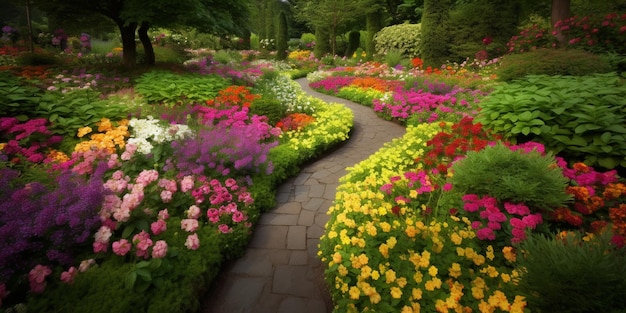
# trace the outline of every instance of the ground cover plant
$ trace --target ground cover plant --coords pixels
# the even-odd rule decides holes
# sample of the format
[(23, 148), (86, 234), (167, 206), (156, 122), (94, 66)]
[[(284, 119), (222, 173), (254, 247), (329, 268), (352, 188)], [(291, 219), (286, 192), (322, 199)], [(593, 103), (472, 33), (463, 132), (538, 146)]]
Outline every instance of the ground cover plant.
[[(272, 207), (275, 186), (298, 171), (299, 165), (347, 138), (352, 126), (352, 113), (343, 106), (328, 104), (308, 97), (278, 74), (262, 80), (269, 91), (262, 96), (287, 108), (281, 118), (270, 124), (267, 116), (254, 113), (254, 102), (262, 99), (248, 83), (237, 85), (244, 73), (259, 73), (273, 71), (271, 64), (229, 70), (205, 63), (178, 69), (176, 73), (161, 71), (147, 72), (123, 83), (133, 91), (111, 91), (94, 76), (73, 76), (50, 69), (50, 78), (17, 80), (11, 76), (2, 77), (8, 81), (0, 89), (10, 103), (28, 102), (39, 111), (47, 103), (55, 103), (54, 108), (67, 107), (64, 103), (91, 100), (90, 104), (79, 102), (85, 107), (78, 119), (73, 119), (71, 110), (60, 110), (57, 118), (0, 116), (0, 176), (3, 186), (0, 225), (2, 236), (0, 299), (3, 307), (33, 311), (126, 312), (136, 310), (151, 312), (192, 312), (198, 310), (200, 294), (208, 288), (223, 262), (241, 254), (261, 212)], [(35, 93), (33, 97), (17, 97), (14, 82), (18, 89)], [(273, 78), (281, 88), (272, 87)], [(159, 92), (164, 88), (173, 92)]]

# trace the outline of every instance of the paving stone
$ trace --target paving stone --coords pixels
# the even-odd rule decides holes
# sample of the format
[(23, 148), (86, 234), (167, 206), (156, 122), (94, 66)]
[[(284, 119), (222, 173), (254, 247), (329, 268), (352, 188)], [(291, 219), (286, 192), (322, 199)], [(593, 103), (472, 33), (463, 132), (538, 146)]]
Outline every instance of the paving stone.
[(233, 273), (246, 275), (249, 276), (258, 276), (262, 277), (264, 276), (271, 275), (273, 268), (271, 260), (267, 258), (260, 258), (258, 253), (246, 253), (243, 257), (237, 260), (232, 270)]
[(289, 261), (289, 265), (306, 265), (308, 262), (309, 256), (307, 251), (305, 250), (295, 250), (291, 252), (291, 256)]
[(285, 192), (278, 192), (276, 196), (276, 199), (277, 203), (285, 203), (290, 201), (290, 198), (291, 192), (289, 191)]
[(302, 208), (300, 202), (290, 201), (292, 202), (284, 202), (280, 204), (274, 209), (270, 212), (272, 213), (291, 214), (298, 214)]
[(307, 228), (307, 238), (313, 238), (318, 239), (323, 235), (325, 230), (321, 227), (317, 225), (313, 225)]
[(328, 214), (324, 213), (317, 213), (315, 217), (315, 224), (321, 227), (325, 228), (326, 224), (330, 218), (330, 217)]
[(332, 173), (326, 169), (323, 169), (316, 172), (311, 175), (312, 178), (316, 178), (318, 179), (326, 177), (333, 174)]
[(241, 277), (236, 279), (227, 291), (222, 308), (221, 312), (251, 312), (257, 304), (265, 283), (265, 279), (261, 278), (255, 278)]
[(294, 200), (297, 201), (304, 201), (308, 199), (309, 198), (309, 194), (310, 186), (301, 185), (295, 187), (295, 193)]
[(299, 217), (298, 221), (298, 225), (306, 226), (310, 226), (314, 224), (315, 222), (315, 218), (316, 212), (304, 210), (302, 210)]
[(335, 200), (336, 190), (339, 184), (337, 183), (333, 183), (335, 184), (330, 184), (326, 185), (325, 193), (324, 194), (323, 198), (331, 200)]
[(279, 294), (286, 294), (301, 297), (305, 297), (310, 298), (319, 297), (319, 290), (313, 281), (306, 279), (308, 266), (279, 266), (275, 269), (272, 285), (272, 292)]
[(287, 239), (287, 249), (306, 249), (306, 231), (307, 231), (305, 226), (290, 226), (289, 229)]
[(288, 230), (288, 226), (286, 226), (258, 225), (254, 231), (254, 233), (249, 245), (249, 247), (254, 248), (279, 249), (286, 249), (286, 241)]
[(317, 212), (323, 204), (325, 200), (326, 199), (320, 198), (311, 198), (303, 205), (303, 209), (305, 210)]
[(314, 184), (316, 185), (311, 185), (309, 192), (309, 197), (314, 198), (321, 198), (323, 195), (325, 191), (326, 187), (324, 184)]
[(283, 300), (279, 305), (277, 313), (327, 313), (326, 307), (324, 302), (320, 300), (314, 300), (292, 297), (290, 297)]
[(283, 214), (269, 213), (265, 213), (261, 215), (261, 216), (258, 222), (260, 226), (261, 225), (285, 225), (287, 226), (292, 225), (296, 225), (298, 220), (299, 215), (295, 214)]
[(312, 175), (308, 173), (302, 173), (295, 177), (293, 184), (295, 186), (303, 185)]

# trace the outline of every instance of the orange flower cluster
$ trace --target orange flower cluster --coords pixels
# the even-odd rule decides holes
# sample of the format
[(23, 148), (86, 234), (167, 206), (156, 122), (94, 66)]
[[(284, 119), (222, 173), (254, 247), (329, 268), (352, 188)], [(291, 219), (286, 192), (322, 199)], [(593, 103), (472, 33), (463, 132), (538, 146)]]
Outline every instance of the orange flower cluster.
[(275, 126), (285, 131), (296, 130), (300, 130), (315, 121), (315, 118), (309, 115), (302, 113), (292, 113), (287, 116), (279, 121)]
[(28, 79), (46, 79), (49, 75), (49, 70), (48, 72), (49, 65), (31, 66), (15, 66), (8, 65), (4, 66), (0, 66), (0, 71), (11, 71), (14, 75), (22, 77)]
[(609, 216), (611, 219), (613, 224), (613, 228), (614, 234), (626, 237), (626, 204), (620, 204), (618, 207), (609, 209)]
[(382, 92), (386, 92), (394, 89), (401, 86), (400, 82), (395, 80), (393, 81), (383, 79), (375, 77), (356, 77), (351, 83), (351, 85), (361, 88), (371, 88)]
[(238, 86), (232, 85), (219, 91), (217, 97), (206, 101), (206, 105), (215, 107), (224, 106), (234, 106), (249, 107), (254, 100), (260, 98), (260, 95), (252, 94), (248, 88), (244, 86)]
[[(128, 128), (129, 120), (120, 120), (115, 127), (109, 119), (104, 118), (97, 124), (99, 133), (91, 134), (90, 140), (81, 142), (75, 146), (74, 151), (77, 152), (84, 152), (92, 150), (104, 150), (110, 153), (116, 153), (116, 146), (122, 149), (125, 147), (125, 140), (130, 135)], [(84, 127), (78, 130), (78, 137), (84, 136), (92, 131), (90, 127)]]
[(415, 68), (419, 69), (424, 65), (423, 60), (418, 57), (416, 57), (411, 60), (411, 63), (414, 69)]

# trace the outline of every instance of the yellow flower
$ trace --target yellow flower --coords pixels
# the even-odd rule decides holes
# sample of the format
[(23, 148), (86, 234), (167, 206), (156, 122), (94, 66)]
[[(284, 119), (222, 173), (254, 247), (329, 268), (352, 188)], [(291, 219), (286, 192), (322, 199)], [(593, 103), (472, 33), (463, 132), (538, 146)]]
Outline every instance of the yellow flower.
[(404, 288), (406, 285), (408, 283), (406, 278), (405, 277), (401, 277), (397, 279), (396, 282), (397, 283), (399, 287)]
[(390, 224), (386, 222), (384, 222), (380, 223), (380, 225), (381, 229), (385, 232), (389, 232), (391, 230), (391, 226)]
[(457, 277), (461, 276), (461, 268), (460, 264), (455, 262), (456, 263), (452, 263), (451, 267), (449, 269), (449, 275), (454, 278), (459, 278)]
[(493, 295), (489, 297), (488, 302), (491, 306), (495, 307), (499, 307), (502, 311), (508, 310), (508, 309), (510, 305), (507, 299), (505, 294), (502, 291), (496, 290)]
[(367, 256), (365, 254), (361, 254), (357, 257), (353, 256), (352, 255), (350, 259), (352, 263), (352, 267), (356, 268), (358, 269), (367, 264), (369, 260)]
[(340, 276), (346, 276), (348, 274), (348, 270), (344, 265), (340, 264), (338, 267), (338, 272)]
[(411, 226), (407, 226), (407, 229), (406, 227), (405, 232), (409, 238), (414, 238), (417, 233), (417, 229), (414, 226), (410, 225)]
[(361, 272), (360, 276), (362, 280), (364, 280), (370, 277), (371, 277), (372, 270), (372, 268), (366, 265), (361, 268)]
[(78, 129), (77, 137), (81, 138), (87, 134), (92, 132), (92, 131), (91, 127), (86, 126)]
[(389, 248), (387, 244), (384, 243), (379, 246), (379, 251), (384, 258), (388, 258), (389, 256), (388, 250)]
[(430, 263), (430, 257), (431, 255), (429, 251), (423, 251), (421, 257), (419, 265), (420, 266), (424, 268), (426, 268)]
[(373, 270), (371, 275), (372, 279), (377, 280), (378, 280), (379, 276), (380, 278), (380, 274), (377, 270)]
[(335, 252), (333, 255), (333, 262), (336, 264), (338, 264), (342, 262), (342, 256), (339, 252)]
[(452, 242), (456, 245), (460, 245), (461, 244), (463, 239), (457, 232), (453, 232), (450, 237)]
[(486, 256), (489, 260), (493, 260), (495, 256), (494, 254), (494, 250), (492, 246), (490, 244), (487, 248)]
[(421, 283), (423, 280), (423, 274), (420, 272), (418, 271), (414, 274), (413, 278), (417, 283)]
[(360, 291), (358, 287), (354, 286), (352, 286), (351, 288), (350, 286), (349, 292), (350, 298), (354, 300), (358, 299), (360, 296)]
[(338, 234), (337, 233), (336, 231), (332, 230), (328, 232), (328, 238), (331, 239), (336, 238)]
[(438, 269), (434, 266), (430, 266), (428, 270), (428, 272), (431, 277), (435, 277), (437, 275), (438, 271)]
[(506, 260), (507, 260), (510, 262), (515, 262), (516, 260), (516, 254), (513, 248), (509, 246), (505, 246), (502, 250), (504, 256)]
[(400, 288), (396, 287), (391, 287), (391, 289), (390, 293), (392, 297), (392, 298), (397, 299), (401, 298), (402, 294), (402, 292)]
[(513, 304), (512, 304), (509, 312), (514, 313), (523, 313), (525, 308), (527, 304), (524, 297), (522, 296), (515, 296), (515, 298)]
[(365, 246), (365, 240), (363, 238), (353, 237), (351, 239), (351, 244), (354, 246), (358, 246), (362, 248), (366, 247)]
[(490, 265), (485, 268), (481, 269), (480, 273), (486, 274), (490, 277), (493, 278), (497, 277), (499, 274), (496, 268)]
[(505, 273), (501, 273), (500, 276), (503, 282), (506, 283), (510, 282), (511, 281), (511, 277), (510, 275)]
[(495, 308), (493, 307), (488, 303), (482, 300), (480, 301), (478, 308), (479, 306), (479, 311), (482, 313), (493, 313), (495, 310)]
[(420, 300), (422, 299), (422, 295), (423, 293), (421, 289), (417, 288), (413, 288), (412, 291), (412, 300)]
[(111, 121), (107, 118), (102, 118), (101, 121), (96, 124), (98, 127), (98, 131), (100, 132), (104, 132), (112, 130), (112, 125)]
[(385, 272), (386, 282), (388, 284), (394, 282), (396, 279), (396, 272), (391, 269), (390, 269)]
[(386, 242), (390, 249), (393, 249), (397, 243), (397, 239), (394, 237), (390, 237)]
[(373, 237), (377, 235), (377, 229), (373, 224), (372, 222), (368, 222), (365, 226), (365, 228), (368, 234), (369, 235)]
[(4, 149), (4, 147), (8, 144), (6, 143), (0, 143), (0, 151)]
[(425, 289), (429, 291), (435, 291), (433, 290), (438, 289), (441, 287), (442, 281), (438, 278), (435, 277), (425, 283)]

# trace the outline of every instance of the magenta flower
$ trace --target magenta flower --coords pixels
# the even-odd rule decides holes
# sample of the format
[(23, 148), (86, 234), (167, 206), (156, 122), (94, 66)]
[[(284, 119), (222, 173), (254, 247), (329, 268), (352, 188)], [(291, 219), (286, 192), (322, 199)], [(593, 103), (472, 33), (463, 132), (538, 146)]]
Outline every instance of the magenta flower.
[(479, 229), (476, 233), (476, 235), (479, 239), (484, 240), (495, 240), (496, 238), (494, 231), (490, 228), (488, 227), (487, 227)]
[(224, 224), (220, 224), (218, 227), (218, 228), (220, 232), (225, 234), (226, 233), (230, 233), (232, 230), (228, 225)]
[(46, 285), (45, 278), (52, 273), (51, 269), (45, 266), (38, 264), (30, 271), (28, 277), (31, 291), (35, 293), (42, 293), (45, 289)]
[(62, 282), (70, 284), (74, 282), (74, 279), (78, 273), (78, 272), (77, 268), (72, 266), (68, 270), (61, 273), (61, 278), (60, 278)]
[(160, 219), (152, 223), (150, 227), (152, 232), (155, 236), (160, 234), (167, 230), (167, 226), (165, 221), (162, 219)]
[(131, 249), (132, 245), (131, 244), (128, 240), (124, 239), (120, 239), (120, 240), (113, 242), (112, 247), (113, 252), (117, 255), (122, 256), (126, 255)]

